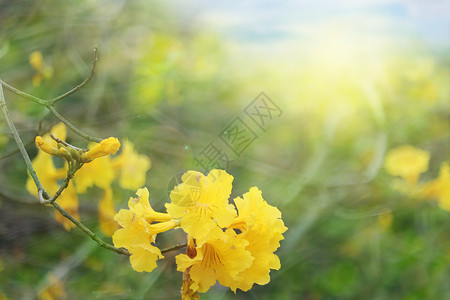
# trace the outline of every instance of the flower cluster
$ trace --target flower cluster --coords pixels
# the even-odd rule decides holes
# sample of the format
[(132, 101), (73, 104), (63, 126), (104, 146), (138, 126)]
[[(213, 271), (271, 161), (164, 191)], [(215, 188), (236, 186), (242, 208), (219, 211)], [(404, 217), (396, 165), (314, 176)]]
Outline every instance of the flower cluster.
[[(235, 292), (238, 288), (246, 292), (255, 284), (264, 285), (270, 281), (270, 270), (280, 268), (280, 260), (274, 253), (279, 247), (286, 228), (281, 218), (281, 212), (263, 200), (261, 191), (254, 186), (241, 197), (236, 197), (232, 204), (229, 200), (232, 188), (233, 177), (223, 170), (212, 170), (207, 176), (195, 171), (188, 171), (182, 177), (182, 183), (174, 187), (170, 194), (171, 202), (165, 205), (167, 213), (156, 212), (149, 203), (149, 191), (145, 188), (140, 188), (145, 182), (145, 173), (150, 167), (150, 159), (135, 152), (132, 143), (125, 141), (121, 153), (113, 159), (109, 154), (115, 154), (121, 146), (119, 141), (112, 137), (95, 144), (89, 145), (89, 150), (83, 150), (66, 143), (66, 127), (62, 124), (58, 124), (46, 135), (36, 137), (35, 141), (39, 151), (32, 163), (41, 180), (42, 185), (50, 195), (61, 193), (57, 201), (70, 215), (79, 220), (78, 205), (78, 195), (84, 193), (93, 185), (103, 189), (103, 195), (99, 203), (99, 225), (103, 233), (112, 237), (114, 246), (128, 249), (132, 268), (139, 272), (151, 272), (157, 265), (157, 260), (164, 258), (162, 251), (155, 245), (157, 235), (172, 229), (180, 228), (185, 232), (188, 241), (186, 253), (176, 256), (177, 270), (183, 273), (183, 282), (181, 290), (183, 299), (199, 299), (199, 293), (205, 293), (217, 281)], [(136, 196), (128, 200), (128, 209), (121, 209), (117, 214), (114, 205), (112, 183), (117, 178), (122, 188), (137, 189)], [(58, 212), (54, 218), (68, 230), (75, 226)], [(31, 177), (26, 184), (29, 192), (38, 196)], [(53, 161), (53, 157), (65, 158), (66, 163), (57, 168)], [(65, 189), (60, 188), (62, 179), (68, 184)]]
[(419, 198), (432, 199), (437, 201), (439, 206), (445, 210), (450, 211), (450, 170), (448, 162), (443, 162), (441, 166), (438, 178), (427, 182), (419, 182), (419, 176), (428, 170), (430, 156), (428, 152), (410, 146), (400, 146), (389, 151), (386, 156), (385, 163), (386, 170), (390, 175), (402, 177), (402, 180), (395, 185), (398, 190), (405, 194), (411, 195)]
[(281, 212), (275, 207), (269, 205), (262, 197), (261, 191), (254, 186), (241, 197), (234, 198), (234, 205), (229, 202), (232, 186), (233, 177), (223, 170), (214, 169), (207, 176), (195, 171), (189, 171), (182, 176), (182, 183), (176, 186), (170, 194), (171, 203), (166, 204), (167, 213), (156, 213), (148, 203), (148, 191), (142, 188), (137, 192), (138, 198), (131, 198), (128, 204), (129, 209), (120, 211), (115, 218), (123, 228), (117, 231), (113, 236), (114, 246), (127, 248), (131, 254), (130, 259), (133, 269), (137, 271), (152, 271), (156, 266), (156, 260), (162, 257), (160, 250), (154, 245), (156, 234), (174, 228), (181, 227), (187, 234), (188, 241), (186, 253), (176, 256), (177, 270), (183, 272), (182, 299), (198, 299), (198, 293), (204, 293), (217, 282), (234, 290), (239, 289), (247, 291), (255, 284), (265, 285), (270, 281), (269, 270), (281, 268), (279, 258), (274, 253), (279, 247), (286, 228), (281, 218)]
[[(111, 159), (110, 154), (115, 154), (121, 146), (118, 139), (111, 137), (94, 144), (89, 145), (89, 151), (82, 150), (65, 143), (67, 132), (64, 123), (59, 123), (51, 128), (49, 133), (42, 136), (37, 136), (35, 141), (39, 151), (32, 163), (44, 188), (52, 196), (58, 191), (61, 181), (65, 178), (73, 179), (59, 197), (57, 201), (72, 216), (79, 220), (78, 204), (78, 194), (86, 193), (89, 187), (96, 186), (103, 190), (103, 196), (99, 203), (99, 216), (100, 228), (104, 234), (110, 236), (119, 228), (113, 218), (116, 213), (113, 200), (112, 183), (118, 177), (120, 187), (128, 189), (137, 189), (145, 183), (145, 173), (150, 169), (151, 163), (149, 158), (134, 151), (133, 144), (126, 140), (123, 145), (121, 153), (115, 158)], [(55, 219), (65, 227), (68, 231), (75, 226), (72, 222), (55, 211)], [(37, 191), (32, 179), (29, 176), (26, 186), (30, 193), (37, 197)], [(58, 169), (54, 164), (52, 156), (64, 158), (67, 162)]]

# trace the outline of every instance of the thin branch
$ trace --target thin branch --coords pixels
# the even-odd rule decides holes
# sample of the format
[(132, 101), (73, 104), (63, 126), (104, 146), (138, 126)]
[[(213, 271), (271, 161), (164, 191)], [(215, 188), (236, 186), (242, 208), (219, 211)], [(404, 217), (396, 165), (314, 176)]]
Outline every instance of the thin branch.
[(41, 204), (45, 204), (47, 200), (44, 199), (42, 194), (44, 190), (38, 190), (38, 198)]
[(65, 210), (56, 202), (54, 202), (50, 204), (56, 208), (61, 214), (72, 222), (92, 239), (96, 242), (102, 247), (109, 250), (113, 251), (119, 254), (126, 255), (131, 255), (126, 249), (122, 248), (117, 248), (110, 244), (104, 241), (91, 231), (79, 221), (77, 220)]
[[(15, 149), (10, 151), (0, 156), (0, 160), (5, 159), (14, 155), (20, 152), (20, 149), (18, 148)], [(26, 147), (30, 147), (28, 146), (34, 145), (35, 142), (34, 139), (30, 141), (27, 143), (23, 145)]]
[(67, 120), (61, 115), (58, 113), (54, 107), (55, 106), (48, 106), (48, 109), (62, 122), (70, 129), (81, 137), (89, 141), (97, 142), (98, 143), (102, 141), (102, 139), (91, 136), (85, 133), (78, 129)]
[(187, 246), (187, 243), (182, 243), (184, 244), (178, 244), (171, 247), (166, 248), (161, 250), (161, 253), (166, 253), (172, 251), (178, 250)]
[(48, 107), (49, 103), (50, 105), (49, 101), (36, 97), (21, 91), (13, 87), (0, 79), (0, 85), (2, 85), (7, 89), (12, 92), (27, 99), (42, 105)]
[[(9, 115), (6, 104), (3, 91), (3, 84), (0, 83), (0, 107), (7, 122), (11, 132), (13, 135), (19, 149), (27, 166), (28, 171), (30, 175), (33, 179), (38, 189), (38, 195), (41, 203), (49, 203), (57, 209), (63, 216), (71, 221), (79, 228), (89, 236), (95, 241), (102, 247), (115, 252), (119, 254), (126, 255), (131, 255), (126, 249), (117, 248), (112, 245), (105, 242), (96, 235), (80, 222), (77, 220), (66, 211), (55, 201), (59, 195), (65, 188), (65, 183), (60, 189), (60, 193), (55, 194), (55, 197), (52, 198), (53, 202), (50, 203), (47, 199), (50, 199), (50, 197), (42, 185), (32, 165), (31, 161), (12, 120)], [(67, 179), (67, 186), (70, 179)]]
[(98, 58), (97, 54), (98, 50), (97, 47), (94, 47), (94, 55), (92, 63), (92, 65), (90, 73), (86, 79), (81, 83), (71, 90), (49, 101), (50, 104), (54, 104), (59, 101), (68, 96), (76, 92), (82, 88), (90, 82), (95, 73), (96, 65)]
[(68, 177), (67, 176), (64, 180), (63, 184), (60, 186), (58, 190), (52, 198), (48, 200), (44, 200), (44, 204), (53, 204), (56, 200), (68, 186), (70, 181), (70, 178)]
[[(11, 156), (15, 155), (15, 154), (20, 152), (20, 149), (18, 148), (15, 149), (10, 151), (0, 156), (0, 160), (7, 158)], [(32, 140), (25, 144), (24, 145), (26, 149), (28, 147), (35, 144), (35, 138), (32, 139)], [(40, 120), (38, 129), (36, 132), (35, 137), (39, 135), (41, 135), (40, 134), (42, 127), (42, 120), (41, 122)]]
[(95, 142), (99, 142), (103, 139), (96, 138), (89, 135), (85, 133), (78, 129), (67, 120), (58, 113), (53, 106), (55, 103), (76, 92), (82, 88), (90, 82), (95, 73), (96, 64), (98, 59), (97, 53), (98, 53), (97, 47), (94, 47), (94, 55), (92, 63), (91, 71), (85, 80), (74, 88), (67, 92), (51, 100), (45, 100), (31, 95), (21, 91), (11, 86), (5, 82), (0, 79), (0, 84), (5, 86), (9, 90), (14, 93), (27, 99), (42, 105), (46, 107), (62, 122), (74, 132), (86, 140)]
[[(8, 89), (14, 93), (27, 99), (40, 104), (48, 108), (55, 116), (57, 118), (62, 122), (74, 132), (83, 138), (89, 141), (99, 142), (103, 140), (102, 139), (93, 137), (85, 133), (78, 129), (67, 120), (58, 113), (50, 101), (44, 100), (34, 96), (30, 95), (19, 90), (9, 85), (0, 79), (0, 85), (3, 85)], [(78, 90), (82, 87), (81, 85), (81, 87), (76, 90)], [(72, 93), (75, 92), (74, 90)]]
[(80, 151), (84, 151), (86, 152), (87, 150), (76, 147), (56, 137), (52, 134), (50, 134), (50, 137), (58, 143), (60, 143), (64, 145), (65, 146), (70, 147), (76, 150)]
[[(47, 101), (23, 92), (7, 84), (0, 79), (0, 107), (6, 120), (10, 130), (13, 136), (25, 162), (29, 173), (33, 179), (38, 190), (38, 196), (42, 204), (50, 204), (61, 213), (64, 217), (68, 219), (102, 247), (123, 255), (131, 255), (126, 249), (121, 248), (117, 248), (101, 239), (80, 222), (77, 220), (65, 210), (55, 201), (68, 186), (70, 181), (69, 173), (64, 182), (54, 196), (52, 197), (46, 192), (39, 179), (33, 167), (29, 156), (13, 122), (9, 116), (3, 91), (3, 86), (12, 92), (27, 99), (45, 106), (62, 122), (74, 132), (84, 138), (90, 141), (100, 142), (102, 139), (96, 138), (88, 135), (79, 130), (59, 114), (52, 104), (76, 92), (88, 83), (94, 75), (97, 58), (97, 50), (95, 47), (94, 52), (94, 59), (90, 75), (79, 85), (70, 91), (49, 101)], [(174, 249), (176, 249), (176, 246), (183, 247), (177, 244)]]
[(18, 147), (26, 164), (28, 171), (30, 175), (33, 179), (38, 189), (38, 193), (40, 190), (44, 198), (49, 199), (50, 197), (42, 185), (33, 167), (29, 156), (19, 135), (16, 129), (14, 124), (9, 115), (6, 104), (3, 91), (3, 85), (4, 84), (0, 83), (0, 108), (2, 111), (11, 132), (12, 133)]
[(68, 162), (69, 166), (69, 168), (67, 172), (67, 175), (63, 182), (63, 183), (59, 188), (58, 190), (52, 198), (48, 200), (44, 200), (44, 204), (53, 204), (53, 202), (55, 202), (62, 193), (68, 186), (76, 171), (80, 169), (83, 165), (84, 164), (80, 164), (75, 167), (75, 169), (71, 170), (71, 162)]

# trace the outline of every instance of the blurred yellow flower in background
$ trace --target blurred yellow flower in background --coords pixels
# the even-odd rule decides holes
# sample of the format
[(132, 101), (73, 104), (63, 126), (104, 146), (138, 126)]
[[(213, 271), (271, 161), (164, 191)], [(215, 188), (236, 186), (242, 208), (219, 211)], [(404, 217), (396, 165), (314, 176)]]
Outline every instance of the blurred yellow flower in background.
[(122, 150), (120, 154), (112, 160), (112, 165), (114, 169), (118, 174), (119, 178), (119, 183), (122, 188), (133, 190), (139, 188), (145, 184), (146, 176), (146, 172), (150, 169), (151, 165), (151, 160), (147, 156), (138, 154), (134, 149), (134, 145), (126, 139), (123, 144)]
[(98, 208), (98, 213), (99, 223), (100, 229), (104, 235), (108, 236), (112, 236), (115, 231), (119, 229), (117, 222), (115, 222), (114, 217), (116, 215), (116, 211), (114, 206), (113, 195), (113, 190), (109, 187), (104, 190), (103, 195), (99, 203)]
[(45, 286), (39, 290), (38, 295), (39, 300), (51, 300), (66, 299), (67, 296), (66, 293), (63, 282), (57, 277), (53, 274), (51, 274), (51, 273), (47, 275), (47, 282)]
[(43, 57), (41, 52), (39, 51), (35, 51), (30, 54), (29, 59), (30, 64), (34, 69), (39, 70), (43, 69), (44, 65)]
[[(55, 168), (53, 161), (52, 156), (48, 154), (43, 151), (39, 150), (37, 156), (33, 159), (32, 164), (38, 176), (41, 183), (47, 192), (51, 195), (55, 193), (59, 189), (58, 180), (65, 178), (66, 170), (63, 168)], [(38, 194), (36, 186), (32, 178), (28, 176), (26, 184), (26, 188), (31, 195), (38, 197)]]
[[(76, 219), (80, 221), (79, 210), (79, 206), (78, 197), (73, 184), (70, 182), (67, 188), (60, 195), (57, 200), (60, 206)], [(64, 226), (64, 229), (68, 231), (77, 226), (57, 211), (55, 209), (54, 216), (55, 220)]]
[(408, 145), (404, 145), (393, 149), (388, 152), (385, 159), (385, 166), (386, 170), (390, 175), (402, 177), (409, 185), (410, 187), (414, 187), (418, 180), (420, 174), (428, 170), (428, 165), (430, 156), (428, 152), (418, 149)]
[(445, 210), (450, 211), (450, 168), (448, 162), (444, 162), (441, 166), (439, 175), (437, 179), (433, 180), (425, 185), (423, 189), (423, 196), (426, 198), (436, 199), (440, 207)]
[(44, 61), (42, 54), (40, 51), (35, 51), (30, 54), (29, 58), (29, 62), (32, 67), (36, 70), (36, 72), (32, 79), (33, 86), (39, 86), (43, 78), (51, 78), (51, 77), (53, 73), (53, 69), (45, 64)]
[(441, 208), (450, 212), (450, 168), (448, 162), (442, 163), (440, 170), (439, 176), (434, 180), (417, 185), (420, 173), (422, 173), (428, 170), (428, 164), (430, 157), (429, 153), (415, 148), (411, 146), (401, 146), (388, 152), (385, 162), (386, 169), (391, 175), (400, 176), (407, 182), (407, 186), (403, 185), (396, 185), (397, 189), (403, 193), (421, 198), (436, 200)]
[(47, 143), (51, 144), (52, 146), (56, 148), (57, 146), (57, 142), (53, 139), (52, 139), (50, 135), (51, 134), (55, 137), (63, 141), (65, 141), (67, 136), (67, 129), (64, 123), (60, 122), (52, 127), (50, 130), (50, 134), (46, 134), (43, 137), (44, 141)]
[(111, 158), (108, 156), (104, 156), (84, 164), (75, 174), (74, 179), (75, 184), (77, 193), (85, 193), (89, 187), (96, 186), (102, 189), (106, 189), (110, 187), (115, 177), (115, 174), (111, 164)]

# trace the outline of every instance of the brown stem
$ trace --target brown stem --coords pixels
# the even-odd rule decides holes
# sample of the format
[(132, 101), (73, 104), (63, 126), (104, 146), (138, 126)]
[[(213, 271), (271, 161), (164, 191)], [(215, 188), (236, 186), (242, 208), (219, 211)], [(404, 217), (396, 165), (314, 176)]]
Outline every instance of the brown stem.
[(161, 250), (161, 253), (166, 253), (172, 251), (178, 250), (184, 247), (186, 247), (187, 243), (182, 243), (184, 244), (178, 244)]

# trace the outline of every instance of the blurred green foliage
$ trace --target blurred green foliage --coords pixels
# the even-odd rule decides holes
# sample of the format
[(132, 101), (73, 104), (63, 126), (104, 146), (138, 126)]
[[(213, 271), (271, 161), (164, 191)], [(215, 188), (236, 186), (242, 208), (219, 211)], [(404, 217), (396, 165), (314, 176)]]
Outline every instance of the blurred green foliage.
[[(49, 100), (79, 84), (89, 72), (93, 46), (97, 45), (100, 51), (97, 71), (93, 81), (79, 92), (58, 103), (57, 108), (67, 119), (94, 136), (127, 138), (134, 142), (136, 149), (153, 159), (147, 180), (151, 204), (157, 210), (163, 210), (172, 177), (192, 167), (193, 160), (210, 141), (218, 144), (232, 160), (229, 171), (235, 178), (232, 197), (243, 194), (252, 186), (259, 186), (267, 202), (280, 208), (288, 230), (278, 252), (282, 263), (281, 270), (271, 272), (271, 282), (265, 286), (255, 286), (250, 292), (237, 294), (217, 285), (201, 299), (441, 299), (450, 294), (450, 233), (450, 214), (437, 207), (436, 203), (402, 195), (393, 189), (393, 178), (382, 169), (386, 150), (407, 143), (431, 153), (430, 170), (420, 178), (429, 180), (437, 177), (440, 164), (449, 158), (449, 118), (450, 76), (448, 55), (436, 53), (424, 45), (408, 52), (395, 48), (377, 57), (330, 57), (325, 46), (302, 57), (277, 57), (272, 60), (246, 54), (236, 55), (236, 49), (226, 40), (204, 28), (182, 21), (157, 1), (103, 1), (85, 0), (73, 2), (20, 0), (0, 2), (0, 79), (26, 92)], [(168, 253), (157, 269), (149, 274), (133, 272), (127, 258), (100, 248), (77, 230), (66, 232), (52, 218), (51, 208), (42, 207), (25, 191), (26, 169), (20, 156), (16, 154), (0, 160), (0, 291), (10, 299), (33, 299), (45, 282), (46, 273), (53, 272), (62, 278), (69, 299), (177, 299), (181, 283), (181, 274), (175, 270), (174, 253)], [(219, 140), (218, 135), (263, 90), (284, 112), (263, 131), (252, 125), (259, 138), (238, 157)], [(8, 106), (31, 156), (37, 153), (32, 142), (40, 124), (45, 131), (58, 121), (43, 108), (6, 91)], [(98, 190), (81, 197), (81, 219), (97, 232), (96, 205), (100, 196)], [(52, 76), (33, 87), (32, 78), (36, 71), (30, 66), (29, 57), (33, 51), (40, 51), (47, 66), (53, 68)], [(0, 122), (0, 151), (5, 154), (16, 148), (4, 123)], [(116, 208), (122, 208), (133, 193), (115, 186)], [(181, 237), (176, 234), (158, 236), (161, 247), (170, 246)], [(84, 141), (69, 132), (69, 142), (86, 146)]]

